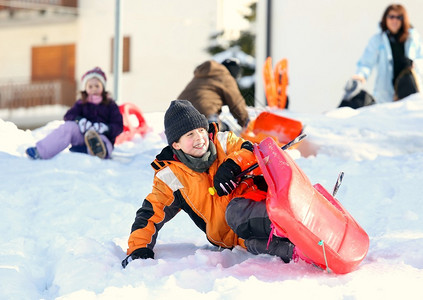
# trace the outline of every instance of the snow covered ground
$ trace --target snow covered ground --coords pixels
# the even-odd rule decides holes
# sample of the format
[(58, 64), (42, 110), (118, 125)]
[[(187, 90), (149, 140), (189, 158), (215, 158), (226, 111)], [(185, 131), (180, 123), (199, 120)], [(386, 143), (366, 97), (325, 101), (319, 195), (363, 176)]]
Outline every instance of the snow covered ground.
[(337, 197), (371, 237), (369, 253), (356, 271), (345, 275), (336, 275), (323, 272), (302, 262), (285, 264), (276, 258), (264, 255), (254, 256), (241, 249), (221, 251), (208, 243), (203, 233), (182, 213), (165, 226), (159, 234), (155, 260), (137, 260), (130, 263), (126, 269), (122, 269), (121, 261), (125, 256), (127, 238), (137, 210), (151, 188), (153, 171), (149, 164), (165, 143), (163, 139), (163, 113), (146, 114), (145, 117), (152, 130), (147, 136), (117, 146), (115, 160), (101, 160), (91, 156), (64, 151), (53, 159), (44, 161), (32, 161), (25, 156), (24, 150), (59, 125), (61, 121), (54, 121), (41, 128), (31, 131), (21, 131), (12, 123), (0, 120), (0, 216), (1, 221), (0, 250), (0, 299), (176, 299), (375, 299), (423, 299), (421, 288), (423, 277), (423, 96), (415, 95), (403, 101), (354, 110), (347, 108), (335, 109), (322, 114), (302, 114), (290, 111), (275, 112), (302, 121), (308, 136), (299, 149), (304, 152), (302, 157), (297, 149), (289, 151), (313, 183), (318, 182), (331, 191), (340, 170), (345, 172), (344, 180)]

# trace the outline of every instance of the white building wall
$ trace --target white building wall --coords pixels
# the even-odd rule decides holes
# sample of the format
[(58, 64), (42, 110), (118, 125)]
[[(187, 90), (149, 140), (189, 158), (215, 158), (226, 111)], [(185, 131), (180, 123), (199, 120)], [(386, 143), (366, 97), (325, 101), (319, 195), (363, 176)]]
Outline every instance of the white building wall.
[(1, 43), (0, 48), (0, 83), (14, 81), (29, 81), (31, 76), (31, 51), (32, 47), (62, 44), (73, 44), (77, 39), (76, 22), (67, 22), (65, 23), (57, 23), (53, 26), (43, 24), (12, 26), (5, 28), (0, 28), (0, 39)]
[[(211, 57), (204, 51), (208, 43), (208, 36), (216, 30), (216, 1), (202, 1), (194, 0), (174, 1), (126, 0), (121, 2), (121, 35), (131, 37), (130, 62), (130, 72), (122, 74), (120, 81), (120, 98), (118, 102), (131, 102), (137, 104), (143, 112), (164, 111), (168, 106), (170, 101), (176, 98), (191, 78), (196, 65)], [(97, 0), (93, 1), (80, 1), (80, 8), (79, 29), (80, 35), (77, 52), (77, 71), (80, 75), (88, 69), (98, 65), (106, 71), (108, 76), (108, 84), (107, 89), (113, 93), (113, 74), (111, 74), (111, 40), (115, 29), (114, 0)]]
[[(289, 0), (272, 0), (272, 45), (271, 54), (274, 64), (282, 58), (287, 57), (289, 64), (289, 81), (288, 94), (290, 98), (290, 109), (294, 111), (316, 113), (324, 112), (338, 106), (341, 100), (345, 83), (354, 74), (356, 64), (371, 36), (377, 32), (380, 20), (385, 9), (393, 1), (381, 0), (370, 1), (366, 0), (345, 1), (327, 0), (305, 0), (301, 1)], [(259, 0), (258, 10), (257, 63), (256, 97), (260, 101), (264, 101), (264, 92), (261, 74), (261, 69), (265, 59), (265, 36), (266, 18), (265, 11), (267, 0)], [(407, 9), (412, 24), (423, 36), (423, 19), (421, 15), (423, 8), (423, 0), (404, 0), (400, 2)], [(368, 91), (372, 92), (373, 84), (371, 79), (366, 87)]]
[[(218, 7), (217, 0), (165, 0), (161, 1), (141, 0), (121, 0), (122, 15), (121, 30), (122, 36), (129, 36), (131, 41), (130, 72), (122, 74), (120, 88), (121, 102), (132, 102), (138, 105), (144, 112), (165, 110), (171, 100), (176, 98), (191, 78), (195, 67), (211, 57), (206, 51), (209, 41), (209, 36), (217, 31)], [(76, 79), (79, 83), (82, 74), (96, 65), (104, 69), (108, 78), (107, 90), (113, 94), (113, 75), (111, 71), (112, 62), (111, 41), (115, 31), (115, 0), (91, 0), (89, 1), (79, 1), (79, 15), (73, 22), (36, 25), (8, 24), (0, 24), (0, 38), (2, 42), (0, 48), (0, 82), (29, 80), (31, 75), (31, 47), (36, 46), (46, 46), (71, 43), (76, 44)]]
[[(225, 28), (232, 35), (236, 35), (237, 30), (248, 27), (242, 16), (246, 11), (246, 7), (252, 0), (164, 0), (160, 1), (142, 0), (121, 0), (121, 36), (130, 36), (130, 72), (121, 74), (118, 103), (127, 102), (135, 103), (145, 112), (166, 110), (171, 100), (175, 99), (191, 79), (195, 66), (212, 57), (206, 52), (210, 35)], [(112, 63), (111, 40), (115, 32), (115, 0), (92, 0), (88, 1), (79, 1), (79, 15), (72, 21), (59, 23), (55, 22), (29, 25), (13, 22), (0, 24), (0, 38), (2, 42), (0, 48), (0, 82), (30, 80), (31, 72), (31, 48), (35, 46), (47, 46), (72, 43), (76, 45), (75, 75), (78, 84), (83, 73), (96, 66), (101, 67), (106, 73), (108, 79), (107, 88), (115, 98), (114, 92), (113, 75), (111, 71)]]

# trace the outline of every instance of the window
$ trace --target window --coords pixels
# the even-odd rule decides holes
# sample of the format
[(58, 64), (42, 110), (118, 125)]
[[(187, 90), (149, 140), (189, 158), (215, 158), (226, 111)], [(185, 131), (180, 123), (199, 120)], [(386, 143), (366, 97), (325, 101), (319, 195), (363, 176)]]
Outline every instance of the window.
[[(123, 37), (122, 53), (123, 57), (122, 64), (122, 72), (129, 72), (130, 70), (130, 37), (125, 36), (127, 37)], [(111, 73), (113, 73), (114, 69), (114, 60), (113, 62), (114, 56), (114, 38), (112, 38), (111, 41)]]

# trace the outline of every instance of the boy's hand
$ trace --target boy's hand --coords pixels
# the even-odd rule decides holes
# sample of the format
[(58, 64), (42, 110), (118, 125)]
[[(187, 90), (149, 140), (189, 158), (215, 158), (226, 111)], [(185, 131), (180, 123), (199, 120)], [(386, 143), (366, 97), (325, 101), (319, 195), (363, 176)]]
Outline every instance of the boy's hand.
[(151, 249), (145, 248), (140, 248), (135, 250), (129, 255), (121, 262), (122, 267), (125, 268), (132, 260), (139, 259), (147, 259), (149, 258), (154, 259), (154, 253)]
[(241, 169), (232, 159), (228, 159), (220, 165), (214, 177), (213, 181), (214, 187), (218, 195), (221, 196), (230, 194), (237, 186), (237, 181), (236, 176), (241, 173)]

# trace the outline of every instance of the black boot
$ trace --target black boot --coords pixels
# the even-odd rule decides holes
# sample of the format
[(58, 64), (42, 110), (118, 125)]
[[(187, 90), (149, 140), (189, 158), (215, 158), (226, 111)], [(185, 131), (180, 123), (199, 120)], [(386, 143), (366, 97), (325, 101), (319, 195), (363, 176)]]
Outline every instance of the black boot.
[(103, 159), (107, 156), (107, 151), (103, 141), (97, 132), (93, 130), (90, 130), (85, 133), (84, 137), (85, 143), (87, 147), (88, 153), (91, 155), (93, 155)]
[(277, 256), (281, 258), (285, 263), (289, 263), (291, 261), (293, 252), (294, 246), (287, 238), (281, 238), (274, 236), (268, 247), (267, 248), (268, 239), (248, 239), (244, 242), (249, 252), (256, 255), (261, 254), (267, 254)]

